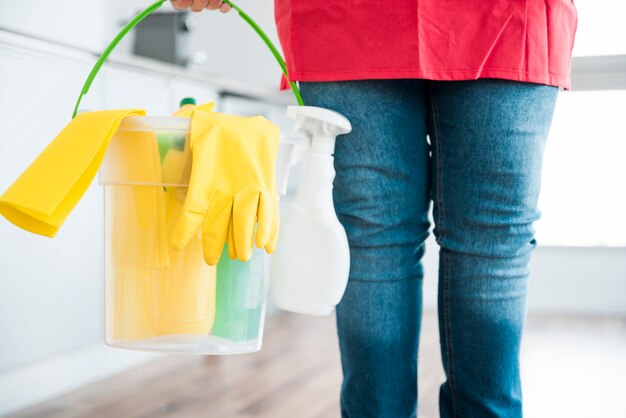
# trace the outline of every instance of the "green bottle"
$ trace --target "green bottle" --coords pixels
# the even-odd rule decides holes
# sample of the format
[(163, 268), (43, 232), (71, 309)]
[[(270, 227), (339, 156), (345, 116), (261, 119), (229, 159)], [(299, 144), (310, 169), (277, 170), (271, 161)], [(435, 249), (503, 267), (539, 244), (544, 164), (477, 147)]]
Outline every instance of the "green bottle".
[(225, 245), (221, 258), (217, 265), (216, 288), (216, 306), (215, 321), (210, 334), (235, 341), (256, 340), (259, 334), (263, 317), (267, 286), (265, 280), (264, 256), (261, 250), (255, 249), (251, 260), (247, 262), (230, 259), (227, 245)]

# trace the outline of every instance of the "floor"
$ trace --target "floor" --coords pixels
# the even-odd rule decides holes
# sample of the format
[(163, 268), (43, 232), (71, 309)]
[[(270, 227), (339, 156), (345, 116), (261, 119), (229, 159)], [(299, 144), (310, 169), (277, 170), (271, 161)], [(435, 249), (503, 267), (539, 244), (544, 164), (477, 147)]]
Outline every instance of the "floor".
[[(341, 376), (333, 317), (315, 318), (279, 313), (268, 320), (263, 351), (255, 354), (226, 357), (168, 356), (115, 377), (99, 382), (17, 414), (11, 418), (311, 418), (339, 418), (338, 396)], [(584, 418), (593, 417), (626, 418), (626, 318), (563, 318), (532, 316), (528, 319), (522, 354), (525, 417), (530, 418), (555, 417)], [(420, 351), (419, 392), (419, 418), (438, 418), (437, 404), (438, 387), (444, 377), (440, 363), (436, 317), (433, 312), (426, 312), (424, 317)]]

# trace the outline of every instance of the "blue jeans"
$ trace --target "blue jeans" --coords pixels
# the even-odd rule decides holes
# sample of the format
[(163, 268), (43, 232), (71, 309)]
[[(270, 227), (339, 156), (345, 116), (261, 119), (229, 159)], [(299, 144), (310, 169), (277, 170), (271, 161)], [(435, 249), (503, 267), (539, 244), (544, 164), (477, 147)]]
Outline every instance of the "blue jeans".
[(319, 83), (300, 83), (305, 104), (337, 110), (352, 122), (353, 133), (338, 137), (335, 154), (334, 202), (338, 216), (347, 233), (351, 252), (351, 270), (347, 290), (336, 311), (343, 373), (341, 396), (342, 418), (405, 418), (417, 416), (417, 354), (421, 321), (423, 269), (420, 262), (430, 226), (428, 212), (433, 201), (434, 234), (440, 247), (438, 290), (438, 312), (441, 352), (446, 379), (440, 388), (439, 402), (441, 418), (522, 417), (522, 401), (519, 367), (519, 350), (525, 318), (529, 258), (535, 246), (533, 223), (540, 216), (537, 208), (543, 151), (557, 95), (557, 87), (485, 78), (477, 81), (439, 82), (424, 80), (373, 80)]

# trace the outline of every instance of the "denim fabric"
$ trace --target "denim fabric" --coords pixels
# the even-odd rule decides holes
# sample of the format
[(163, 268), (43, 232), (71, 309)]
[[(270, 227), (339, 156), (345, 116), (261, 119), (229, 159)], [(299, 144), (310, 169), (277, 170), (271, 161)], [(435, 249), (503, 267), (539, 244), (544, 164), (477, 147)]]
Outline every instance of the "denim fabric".
[(335, 161), (334, 204), (340, 220), (347, 232), (352, 259), (348, 288), (336, 312), (343, 373), (341, 396), (342, 417), (356, 418), (405, 418), (417, 416), (417, 354), (421, 320), (423, 271), (420, 263), (429, 229), (428, 211), (433, 201), (434, 233), (440, 248), (438, 291), (438, 311), (441, 352), (446, 379), (440, 388), (439, 402), (441, 418), (522, 417), (522, 399), (519, 371), (519, 349), (526, 311), (528, 262), (535, 244), (532, 223), (540, 217), (537, 207), (543, 151), (558, 91), (558, 87), (491, 79), (441, 83), (425, 80), (373, 80), (300, 84), (305, 103), (339, 111), (352, 122), (353, 132), (337, 139)]

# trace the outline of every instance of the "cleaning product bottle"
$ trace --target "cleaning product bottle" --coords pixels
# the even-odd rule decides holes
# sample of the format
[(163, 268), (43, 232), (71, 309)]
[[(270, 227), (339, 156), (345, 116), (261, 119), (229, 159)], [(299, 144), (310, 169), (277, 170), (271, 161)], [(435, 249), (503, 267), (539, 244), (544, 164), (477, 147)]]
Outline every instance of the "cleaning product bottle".
[(306, 156), (310, 146), (310, 140), (306, 135), (301, 132), (295, 130), (281, 129), (280, 146), (276, 162), (276, 169), (277, 193), (279, 197), (283, 197), (287, 195), (291, 168), (302, 161)]
[(244, 341), (254, 339), (258, 336), (264, 313), (266, 286), (264, 262), (261, 250), (255, 249), (252, 257), (248, 262), (232, 259), (228, 256), (228, 248), (225, 244), (222, 255), (217, 265), (216, 306), (215, 322), (210, 334), (212, 335), (234, 341)]
[(191, 109), (197, 105), (197, 102), (195, 98), (191, 97), (185, 97), (180, 101), (179, 105), (179, 109), (177, 113), (183, 111), (187, 109)]
[(349, 248), (346, 234), (335, 213), (332, 194), (334, 176), (333, 157), (336, 136), (350, 132), (351, 128), (350, 122), (337, 112), (317, 107), (303, 106), (290, 106), (287, 111), (287, 115), (296, 120), (295, 128), (310, 137), (311, 141), (305, 174), (296, 196), (282, 223), (276, 250), (272, 258), (271, 292), (274, 304), (282, 309), (294, 312), (315, 315), (325, 315), (330, 313), (343, 296), (347, 283), (349, 271)]
[[(185, 201), (187, 187), (164, 186), (158, 190), (163, 194), (165, 202), (166, 235), (168, 239), (169, 266), (156, 271), (152, 281), (154, 302), (153, 315), (154, 328), (156, 336), (165, 336), (189, 334), (209, 334), (215, 318), (216, 280), (216, 267), (206, 265), (203, 257), (201, 236), (197, 233), (185, 248), (179, 251), (172, 250), (169, 240)], [(162, 132), (156, 135), (161, 163), (162, 184), (188, 184), (191, 168), (191, 151), (187, 134), (168, 132)], [(185, 98), (180, 103), (180, 109), (173, 114), (176, 116), (194, 107), (196, 103), (193, 98)]]

